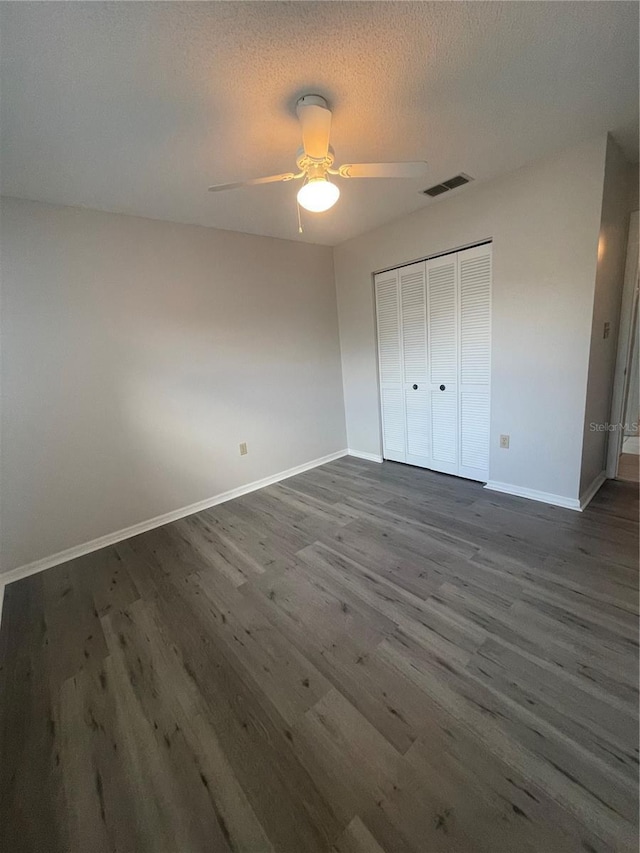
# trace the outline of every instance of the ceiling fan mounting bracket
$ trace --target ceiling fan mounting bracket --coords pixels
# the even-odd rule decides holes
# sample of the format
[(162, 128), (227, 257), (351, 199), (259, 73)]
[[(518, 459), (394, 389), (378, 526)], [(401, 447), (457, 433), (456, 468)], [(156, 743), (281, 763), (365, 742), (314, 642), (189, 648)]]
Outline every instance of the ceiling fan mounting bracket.
[(299, 115), (299, 109), (309, 106), (318, 106), (329, 110), (328, 104), (325, 98), (316, 94), (308, 94), (299, 98), (296, 104), (296, 111)]

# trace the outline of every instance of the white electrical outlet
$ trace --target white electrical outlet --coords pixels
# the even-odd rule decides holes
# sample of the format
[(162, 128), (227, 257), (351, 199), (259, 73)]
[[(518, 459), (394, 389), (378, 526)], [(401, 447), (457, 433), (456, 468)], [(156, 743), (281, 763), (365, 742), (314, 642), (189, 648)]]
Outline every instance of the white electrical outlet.
[(500, 435), (500, 448), (507, 449), (509, 449), (510, 440), (510, 436), (508, 435)]
[(243, 456), (248, 454), (247, 442), (243, 442), (239, 444), (240, 455)]

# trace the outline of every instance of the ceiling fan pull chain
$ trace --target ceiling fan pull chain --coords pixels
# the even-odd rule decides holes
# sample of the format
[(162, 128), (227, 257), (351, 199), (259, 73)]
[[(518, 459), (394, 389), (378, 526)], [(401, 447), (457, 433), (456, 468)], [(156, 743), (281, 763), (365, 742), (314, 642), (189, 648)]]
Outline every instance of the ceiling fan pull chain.
[(298, 233), (302, 234), (303, 232), (303, 227), (301, 221), (301, 217), (300, 206), (296, 200), (297, 213), (298, 219)]

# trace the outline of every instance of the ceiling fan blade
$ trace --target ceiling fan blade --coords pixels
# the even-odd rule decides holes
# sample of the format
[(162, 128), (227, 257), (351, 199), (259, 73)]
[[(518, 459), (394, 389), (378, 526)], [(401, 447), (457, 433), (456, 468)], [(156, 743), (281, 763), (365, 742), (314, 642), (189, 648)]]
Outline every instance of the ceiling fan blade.
[(416, 162), (380, 163), (358, 164), (345, 164), (339, 167), (338, 171), (339, 175), (345, 178), (416, 178), (426, 176), (428, 167), (426, 161), (418, 161)]
[(331, 123), (331, 111), (327, 108), (320, 105), (309, 104), (298, 107), (297, 113), (301, 124), (304, 153), (309, 157), (318, 160), (323, 160), (327, 155), (329, 148), (329, 142)]
[(229, 190), (243, 187), (269, 183), (289, 181), (299, 177), (293, 173), (282, 173), (282, 174), (259, 178), (238, 182), (210, 186), (207, 190), (214, 192), (225, 190)]

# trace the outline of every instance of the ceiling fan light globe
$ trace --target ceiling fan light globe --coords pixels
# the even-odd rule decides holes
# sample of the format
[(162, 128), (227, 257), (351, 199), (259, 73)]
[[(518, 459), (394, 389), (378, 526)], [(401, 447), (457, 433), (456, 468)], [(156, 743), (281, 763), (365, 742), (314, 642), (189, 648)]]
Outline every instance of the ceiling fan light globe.
[(331, 208), (337, 201), (341, 192), (338, 187), (324, 178), (317, 178), (309, 181), (300, 188), (297, 195), (298, 203), (307, 211), (316, 213), (323, 212)]

